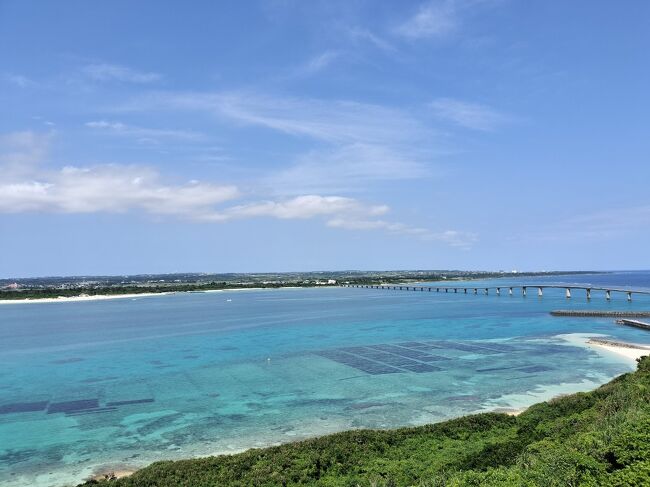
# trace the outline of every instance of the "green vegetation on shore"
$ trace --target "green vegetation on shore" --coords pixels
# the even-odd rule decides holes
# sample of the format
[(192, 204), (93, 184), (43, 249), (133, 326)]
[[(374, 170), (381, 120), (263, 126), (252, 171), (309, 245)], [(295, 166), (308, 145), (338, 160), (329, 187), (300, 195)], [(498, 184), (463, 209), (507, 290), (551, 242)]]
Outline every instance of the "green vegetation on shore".
[[(120, 286), (74, 287), (62, 289), (54, 288), (15, 290), (6, 290), (0, 291), (0, 300), (35, 299), (66, 297), (75, 297), (83, 295), (93, 296), (98, 295), (120, 295), (137, 294), (183, 292), (199, 292), (217, 290), (262, 288), (301, 287), (312, 287), (316, 284), (294, 283), (290, 284), (270, 283), (257, 283), (253, 284), (241, 283), (212, 282), (197, 284), (174, 284), (162, 286), (158, 285), (144, 286)], [(326, 283), (319, 286), (327, 286)]]
[(179, 461), (157, 462), (123, 479), (108, 481), (116, 487), (295, 486), (300, 485), (333, 486), (425, 486), (436, 487), (467, 486), (650, 486), (650, 357), (641, 358), (636, 372), (623, 375), (592, 392), (575, 394), (534, 405), (517, 417), (494, 413), (479, 414), (432, 425), (384, 431), (363, 430), (346, 432), (270, 448), (250, 450), (241, 454)]

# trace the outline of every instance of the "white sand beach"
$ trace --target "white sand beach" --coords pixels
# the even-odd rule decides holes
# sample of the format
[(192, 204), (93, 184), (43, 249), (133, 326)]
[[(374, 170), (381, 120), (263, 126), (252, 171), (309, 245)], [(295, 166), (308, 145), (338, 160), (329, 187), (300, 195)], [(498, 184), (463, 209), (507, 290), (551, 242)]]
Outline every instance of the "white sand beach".
[(181, 291), (159, 292), (128, 294), (102, 295), (61, 296), (54, 298), (30, 298), (20, 299), (0, 300), (0, 305), (5, 304), (47, 303), (78, 302), (129, 298), (133, 299), (145, 297), (161, 296), (182, 293), (224, 293), (250, 291), (261, 291), (286, 290), (309, 289), (313, 288), (324, 289), (336, 289), (337, 286), (284, 286), (280, 287), (259, 287), (224, 289)]
[(30, 299), (32, 298), (9, 300), (0, 300), (0, 305), (6, 304), (8, 305), (12, 304), (45, 303), (56, 303), (77, 302), (92, 301), (117, 299), (136, 298), (158, 296), (174, 294), (170, 292), (162, 292), (158, 293), (121, 294), (111, 295), (84, 295), (65, 297), (67, 296), (60, 296), (56, 298), (42, 298)]
[(622, 356), (635, 361), (642, 356), (650, 355), (650, 346), (620, 342), (619, 342), (597, 338), (591, 338), (585, 343), (588, 345), (596, 349), (602, 350)]
[(650, 344), (629, 343), (615, 340), (606, 335), (600, 334), (593, 334), (575, 333), (569, 334), (556, 335), (574, 346), (585, 346), (590, 348), (597, 352), (604, 354), (613, 354), (624, 359), (634, 365), (637, 359), (643, 356), (650, 355)]

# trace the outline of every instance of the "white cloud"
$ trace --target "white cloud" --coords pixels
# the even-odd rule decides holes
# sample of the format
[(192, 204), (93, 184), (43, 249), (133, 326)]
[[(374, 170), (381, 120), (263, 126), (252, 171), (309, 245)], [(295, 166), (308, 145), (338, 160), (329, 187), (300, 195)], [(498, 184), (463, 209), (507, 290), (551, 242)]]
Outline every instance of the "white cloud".
[[(27, 212), (84, 214), (95, 213), (120, 213), (140, 211), (153, 215), (174, 217), (199, 222), (222, 222), (252, 218), (301, 219), (321, 219), (330, 227), (351, 230), (379, 230), (390, 233), (414, 236), (426, 240), (438, 240), (459, 248), (467, 244), (465, 237), (457, 232), (432, 233), (426, 229), (378, 219), (390, 211), (386, 205), (366, 203), (358, 199), (337, 195), (301, 194), (293, 197), (258, 201), (245, 201), (245, 195), (234, 185), (190, 181), (183, 184), (171, 183), (153, 168), (134, 165), (107, 164), (88, 167), (67, 166), (57, 170), (50, 170), (38, 167), (46, 156), (51, 134), (20, 132), (0, 136), (0, 213), (23, 213)], [(367, 172), (361, 164), (348, 177), (360, 177)], [(391, 168), (386, 166), (385, 177), (391, 177)], [(244, 200), (241, 204), (232, 204), (238, 200)]]
[(353, 198), (338, 196), (303, 195), (279, 201), (269, 201), (255, 202), (231, 207), (224, 210), (214, 218), (221, 220), (260, 217), (271, 217), (281, 219), (307, 219), (318, 217), (336, 215), (357, 215), (370, 216), (383, 214), (389, 210), (385, 205), (366, 205)]
[(107, 82), (111, 81), (124, 82), (143, 84), (154, 82), (159, 80), (163, 77), (160, 74), (152, 72), (144, 72), (120, 65), (104, 63), (88, 64), (82, 68), (83, 74), (89, 78), (95, 81)]
[(459, 25), (458, 10), (458, 2), (455, 0), (435, 0), (422, 5), (413, 16), (398, 26), (395, 30), (397, 34), (410, 39), (433, 38), (443, 38), (455, 32)]
[(128, 125), (121, 122), (111, 122), (103, 120), (86, 122), (85, 126), (93, 129), (100, 130), (116, 135), (132, 137), (148, 140), (154, 140), (162, 138), (168, 138), (194, 141), (206, 138), (203, 134), (197, 132), (182, 130), (160, 129), (155, 129)]
[(162, 215), (174, 215), (190, 218), (198, 218), (213, 211), (214, 205), (236, 198), (239, 194), (237, 187), (193, 182), (181, 185), (171, 185), (162, 183), (160, 176), (155, 170), (136, 166), (112, 165), (103, 165), (89, 168), (66, 167), (58, 171), (43, 173), (28, 180), (0, 182), (0, 212), (9, 213), (32, 212), (75, 213), (92, 213), (101, 212), (118, 213), (133, 210), (143, 210), (148, 213)]
[(494, 130), (505, 123), (511, 121), (511, 117), (498, 112), (488, 106), (459, 100), (450, 98), (439, 98), (431, 103), (430, 106), (436, 115), (442, 119), (446, 120), (463, 127), (476, 130), (486, 131), (490, 131)]

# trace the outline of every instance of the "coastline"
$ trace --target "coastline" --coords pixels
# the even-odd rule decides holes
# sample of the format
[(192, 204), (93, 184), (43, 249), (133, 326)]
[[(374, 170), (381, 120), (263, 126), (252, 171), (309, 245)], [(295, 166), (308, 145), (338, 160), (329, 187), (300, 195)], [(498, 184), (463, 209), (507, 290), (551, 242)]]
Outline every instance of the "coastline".
[(575, 346), (586, 347), (604, 356), (609, 357), (615, 356), (619, 359), (623, 358), (625, 362), (635, 367), (637, 359), (646, 355), (650, 355), (650, 344), (631, 343), (620, 341), (610, 338), (610, 335), (600, 334), (576, 333), (572, 334), (563, 334), (556, 336)]
[(55, 298), (38, 298), (34, 299), (30, 298), (6, 300), (0, 300), (0, 305), (45, 303), (56, 303), (79, 302), (120, 299), (133, 299), (143, 297), (149, 297), (174, 294), (176, 292), (155, 292), (151, 293), (124, 294), (106, 295), (93, 295), (67, 296), (62, 296)]
[[(599, 387), (603, 382), (584, 379), (582, 382), (570, 383), (562, 383), (540, 387), (523, 394), (511, 394), (502, 396), (494, 401), (494, 407), (488, 407), (477, 412), (500, 412), (513, 416), (517, 416), (524, 412), (533, 404), (549, 401), (577, 392), (586, 390), (590, 391)], [(603, 356), (621, 360), (635, 368), (637, 360), (642, 357), (650, 354), (650, 345), (622, 342), (609, 338), (609, 335), (597, 334), (572, 333), (555, 335), (570, 345), (591, 349)], [(495, 404), (504, 400), (511, 404), (506, 407)], [(603, 377), (605, 383), (612, 379)], [(532, 404), (530, 398), (534, 398)]]
[[(594, 380), (586, 379), (580, 382), (563, 383), (541, 386), (522, 394), (512, 394), (502, 396), (486, 407), (465, 415), (488, 413), (493, 412), (506, 414), (510, 416), (518, 416), (524, 412), (531, 406), (538, 403), (552, 401), (574, 393), (592, 391), (613, 378), (604, 376)], [(556, 336), (573, 346), (580, 346), (593, 349), (610, 356), (615, 355), (617, 359), (626, 359), (623, 361), (636, 365), (636, 359), (645, 355), (650, 355), (650, 345), (635, 344), (611, 340), (608, 335), (575, 333)], [(270, 440), (246, 447), (246, 442), (229, 449), (223, 449), (208, 451), (204, 454), (192, 455), (180, 458), (180, 460), (200, 458), (212, 456), (233, 455), (257, 448), (263, 448), (315, 438), (356, 429), (345, 427), (341, 430), (327, 431), (314, 435), (299, 435), (295, 438), (287, 442)], [(103, 479), (108, 474), (114, 473), (117, 478), (128, 476), (149, 465), (138, 468), (130, 466), (111, 467), (107, 466), (95, 467), (92, 474), (85, 478)], [(511, 404), (505, 407), (501, 404), (505, 400)]]
[(141, 293), (119, 294), (103, 294), (89, 295), (67, 296), (61, 296), (54, 298), (35, 298), (13, 299), (0, 300), (0, 305), (44, 303), (62, 303), (81, 302), (105, 300), (120, 299), (161, 296), (177, 294), (219, 293), (226, 292), (257, 291), (269, 290), (302, 289), (311, 289), (315, 288), (324, 289), (331, 289), (338, 288), (338, 286), (329, 285), (325, 286), (318, 286), (296, 286), (268, 287), (251, 287), (227, 289), (194, 290), (182, 291), (168, 291)]
[(650, 346), (647, 346), (639, 344), (632, 344), (624, 342), (619, 342), (611, 340), (607, 340), (598, 338), (591, 338), (585, 343), (589, 346), (601, 352), (601, 350), (621, 356), (634, 361), (642, 357), (650, 354)]

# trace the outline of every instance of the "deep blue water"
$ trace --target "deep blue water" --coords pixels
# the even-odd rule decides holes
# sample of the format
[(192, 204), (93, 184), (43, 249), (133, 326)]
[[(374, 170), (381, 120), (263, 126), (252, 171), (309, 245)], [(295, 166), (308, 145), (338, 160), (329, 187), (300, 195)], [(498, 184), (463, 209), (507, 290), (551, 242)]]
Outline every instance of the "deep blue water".
[[(233, 451), (357, 427), (383, 428), (432, 422), (476, 411), (519, 408), (563, 392), (588, 390), (635, 366), (628, 360), (580, 345), (576, 334), (603, 334), (633, 342), (650, 342), (648, 332), (615, 325), (612, 319), (553, 318), (547, 313), (553, 309), (650, 309), (650, 297), (638, 297), (629, 304), (621, 294), (606, 302), (602, 293), (594, 292), (589, 303), (578, 290), (569, 302), (561, 290), (546, 290), (544, 296), (494, 296), (330, 288), (193, 293), (87, 302), (0, 305), (0, 485), (62, 485), (79, 481), (96, 469), (141, 467), (154, 460)], [(529, 279), (506, 278), (489, 283), (570, 283), (650, 289), (650, 272), (636, 272)]]

